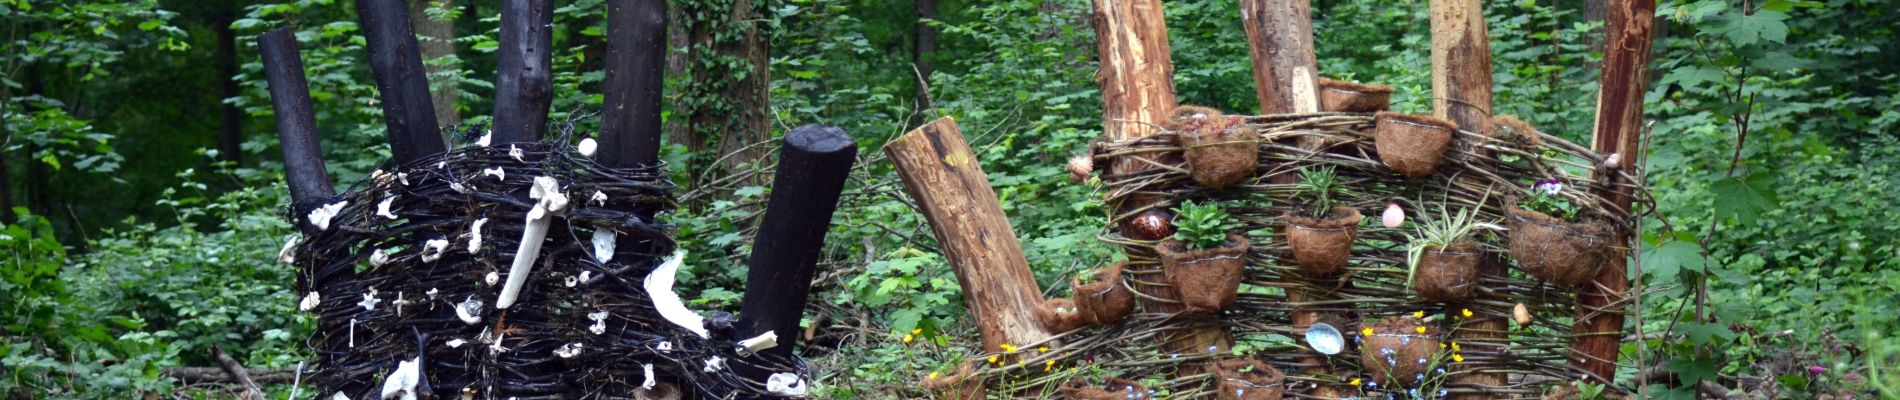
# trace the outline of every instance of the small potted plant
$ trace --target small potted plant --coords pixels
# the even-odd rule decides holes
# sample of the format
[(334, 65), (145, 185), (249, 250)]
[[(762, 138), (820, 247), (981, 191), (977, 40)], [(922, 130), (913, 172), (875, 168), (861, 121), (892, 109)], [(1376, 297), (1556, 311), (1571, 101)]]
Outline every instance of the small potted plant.
[(1087, 325), (1084, 315), (1080, 314), (1076, 304), (1073, 300), (1060, 298), (1046, 300), (1034, 310), (1036, 316), (1046, 330), (1056, 333), (1065, 332)]
[(1204, 107), (1186, 106), (1177, 109), (1176, 113), (1179, 120), (1178, 144), (1183, 147), (1191, 178), (1199, 185), (1210, 188), (1219, 188), (1237, 183), (1253, 175), (1258, 161), (1259, 144), (1255, 129), (1245, 123), (1243, 118), (1236, 116), (1223, 116), (1218, 112)]
[(1439, 331), (1429, 326), (1424, 320), (1411, 316), (1394, 316), (1365, 322), (1360, 333), (1363, 337), (1360, 352), (1361, 367), (1377, 381), (1388, 386), (1394, 385), (1407, 386), (1415, 385), (1422, 381), (1422, 375), (1437, 364), (1442, 341)]
[(1391, 94), (1395, 91), (1390, 86), (1374, 84), (1363, 84), (1349, 81), (1321, 78), (1319, 82), (1320, 88), (1320, 98), (1322, 110), (1338, 112), (1375, 112), (1384, 111), (1389, 108)]
[(1231, 305), (1237, 292), (1250, 243), (1244, 235), (1230, 232), (1238, 226), (1222, 208), (1214, 204), (1198, 204), (1190, 200), (1183, 203), (1177, 211), (1176, 231), (1172, 239), (1160, 243), (1157, 247), (1163, 266), (1164, 273), (1190, 311), (1212, 313)]
[(924, 381), (923, 388), (932, 394), (934, 399), (951, 400), (982, 400), (986, 398), (986, 390), (983, 379), (978, 375), (974, 368), (974, 360), (965, 360), (956, 372), (948, 373), (932, 372)]
[(1413, 178), (1431, 175), (1441, 163), (1458, 127), (1454, 122), (1427, 115), (1416, 115), (1391, 112), (1380, 112), (1375, 115), (1374, 145), (1381, 161), (1390, 168), (1405, 176)]
[(1057, 390), (1065, 399), (1076, 400), (1115, 400), (1152, 399), (1153, 395), (1143, 384), (1120, 378), (1108, 378), (1105, 383), (1099, 386), (1092, 385), (1085, 379), (1070, 380)]
[(1574, 286), (1590, 281), (1597, 274), (1606, 256), (1611, 228), (1606, 222), (1581, 220), (1580, 209), (1563, 193), (1565, 186), (1560, 180), (1552, 178), (1537, 180), (1527, 193), (1510, 208), (1510, 248), (1513, 256), (1525, 272), (1536, 278), (1564, 286)]
[(1467, 209), (1455, 214), (1449, 212), (1441, 203), (1438, 216), (1422, 215), (1408, 246), (1408, 285), (1422, 298), (1437, 301), (1458, 301), (1468, 299), (1474, 288), (1478, 286), (1478, 264), (1483, 251), (1471, 235), (1480, 224), (1476, 217), (1476, 209)]
[(1333, 204), (1333, 196), (1340, 184), (1332, 166), (1301, 170), (1299, 188), (1311, 201), (1306, 207), (1286, 212), (1283, 217), (1289, 224), (1286, 234), (1292, 255), (1304, 274), (1310, 277), (1326, 277), (1335, 275), (1345, 266), (1350, 258), (1352, 245), (1358, 234), (1358, 226), (1362, 218), (1358, 209)]
[(1280, 400), (1285, 392), (1284, 373), (1258, 360), (1234, 358), (1220, 360), (1214, 363), (1214, 372), (1219, 381), (1217, 398), (1221, 400)]
[(1128, 287), (1122, 284), (1122, 274), (1126, 264), (1122, 262), (1078, 274), (1071, 282), (1074, 294), (1076, 308), (1086, 323), (1094, 325), (1106, 325), (1115, 323), (1131, 312), (1134, 306), (1134, 295)]

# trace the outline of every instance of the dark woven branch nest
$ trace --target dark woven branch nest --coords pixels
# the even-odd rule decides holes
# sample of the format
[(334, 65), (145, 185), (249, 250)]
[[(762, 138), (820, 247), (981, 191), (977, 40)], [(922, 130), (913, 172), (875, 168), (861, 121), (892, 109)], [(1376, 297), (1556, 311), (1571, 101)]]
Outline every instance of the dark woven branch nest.
[[(310, 378), (325, 399), (339, 392), (353, 399), (379, 399), (388, 378), (405, 361), (421, 359), (417, 393), (439, 399), (476, 398), (508, 399), (647, 398), (661, 395), (642, 391), (649, 364), (658, 386), (673, 386), (685, 398), (752, 398), (768, 396), (766, 383), (740, 377), (735, 368), (794, 374), (801, 385), (809, 375), (801, 360), (750, 353), (741, 346), (730, 315), (716, 312), (706, 318), (709, 339), (661, 318), (642, 282), (675, 247), (670, 226), (654, 222), (653, 215), (673, 209), (672, 188), (663, 166), (611, 169), (582, 157), (564, 140), (553, 143), (471, 146), (366, 178), (338, 198), (298, 205), (296, 211), (345, 202), (326, 229), (302, 239), (290, 252), (301, 272), (298, 287), (315, 306), (319, 326), (308, 342), (319, 360)], [(505, 310), (495, 308), (531, 209), (537, 204), (529, 195), (534, 177), (552, 177), (570, 200), (563, 212), (555, 214), (518, 301)], [(617, 236), (611, 259), (600, 263), (593, 234), (607, 229)], [(460, 303), (479, 304), (471, 324), (456, 312)], [(446, 241), (435, 260), (437, 251), (427, 244), (433, 240)], [(311, 221), (307, 211), (293, 216), (300, 224)], [(379, 214), (385, 199), (394, 218)], [(478, 223), (480, 243), (469, 249)]]
[[(1043, 343), (1018, 344), (1022, 349), (1049, 346), (1049, 350), (987, 364), (980, 372), (994, 392), (1045, 393), (1099, 365), (1122, 377), (1166, 376), (1186, 365), (1235, 356), (1223, 347), (1183, 352), (1168, 350), (1174, 332), (1217, 326), (1227, 328), (1235, 339), (1256, 349), (1251, 356), (1287, 373), (1288, 393), (1308, 393), (1318, 386), (1344, 386), (1355, 378), (1384, 381), (1361, 373), (1355, 346), (1363, 320), (1422, 312), (1436, 317), (1431, 330), (1470, 330), (1467, 321), (1511, 319), (1518, 303), (1527, 306), (1533, 316), (1527, 328), (1511, 324), (1495, 338), (1447, 337), (1461, 346), (1464, 361), (1445, 365), (1421, 394), (1365, 386), (1349, 389), (1367, 399), (1385, 393), (1404, 398), (1483, 393), (1493, 398), (1537, 398), (1550, 388), (1588, 373), (1568, 366), (1576, 300), (1570, 289), (1536, 281), (1511, 264), (1508, 276), (1486, 276), (1470, 301), (1451, 305), (1421, 299), (1406, 287), (1406, 247), (1412, 227), (1384, 228), (1377, 217), (1388, 202), (1402, 203), (1410, 221), (1443, 205), (1454, 211), (1476, 206), (1481, 220), (1505, 227), (1507, 203), (1541, 178), (1559, 178), (1567, 184), (1563, 192), (1589, 216), (1627, 232), (1635, 218), (1597, 195), (1613, 184), (1584, 177), (1599, 170), (1608, 157), (1554, 137), (1492, 137), (1461, 130), (1436, 175), (1408, 180), (1382, 164), (1372, 143), (1373, 118), (1370, 114), (1317, 113), (1248, 117), (1245, 121), (1258, 131), (1260, 151), (1256, 175), (1227, 188), (1209, 189), (1194, 184), (1173, 131), (1127, 141), (1097, 143), (1092, 150), (1097, 166), (1132, 156), (1148, 168), (1134, 173), (1104, 175), (1107, 209), (1119, 211), (1099, 238), (1124, 248), (1130, 256), (1126, 283), (1148, 302), (1171, 302), (1151, 295), (1157, 289), (1170, 287), (1155, 256), (1158, 242), (1122, 236), (1117, 227), (1149, 210), (1174, 208), (1182, 201), (1225, 201), (1226, 209), (1241, 225), (1237, 232), (1254, 231), (1242, 290), (1235, 304), (1217, 315), (1166, 314), (1145, 310), (1113, 325), (1069, 331)], [(1301, 167), (1334, 166), (1344, 189), (1333, 200), (1371, 217), (1363, 224), (1342, 277), (1315, 279), (1301, 275), (1282, 233), (1286, 211), (1311, 208), (1294, 183), (1274, 184), (1297, 175)], [(1301, 358), (1312, 352), (1305, 348), (1304, 331), (1294, 327), (1290, 317), (1295, 308), (1322, 313), (1320, 319), (1352, 337), (1344, 352), (1324, 359), (1331, 374), (1301, 373)], [(1182, 398), (1210, 397), (1217, 386), (1213, 373), (1180, 376), (1157, 388)], [(1446, 383), (1450, 377), (1480, 372), (1505, 374), (1509, 382), (1488, 388)], [(1484, 252), (1509, 255), (1502, 232), (1477, 233)], [(1333, 299), (1292, 303), (1286, 292), (1324, 293)], [(1621, 182), (1619, 189), (1635, 193), (1638, 202), (1650, 202), (1645, 189)], [(1623, 303), (1582, 314), (1621, 313)], [(1617, 258), (1628, 254), (1628, 244), (1611, 244)], [(1302, 148), (1298, 143), (1321, 144), (1319, 148)], [(1147, 205), (1124, 209), (1123, 203)]]

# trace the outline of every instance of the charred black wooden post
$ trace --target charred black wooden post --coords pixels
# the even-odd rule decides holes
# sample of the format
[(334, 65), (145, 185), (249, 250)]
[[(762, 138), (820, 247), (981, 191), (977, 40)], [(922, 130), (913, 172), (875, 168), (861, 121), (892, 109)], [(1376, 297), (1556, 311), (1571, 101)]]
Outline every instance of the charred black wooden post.
[(551, 61), (552, 0), (505, 0), (501, 2), (500, 41), (492, 140), (496, 143), (531, 142), (540, 140), (545, 135), (552, 89)]
[[(741, 332), (748, 337), (768, 331), (777, 332), (778, 345), (763, 352), (791, 357), (800, 330), (799, 325), (816, 267), (831, 220), (857, 152), (856, 142), (839, 127), (808, 125), (793, 130), (786, 136), (780, 152), (778, 170), (766, 210), (759, 227), (750, 259), (747, 282), (741, 306)], [(768, 374), (753, 377), (763, 380)]]
[(396, 164), (405, 164), (447, 150), (433, 111), (426, 73), (421, 60), (417, 40), (410, 22), (407, 2), (402, 0), (356, 0), (355, 5), (367, 44), (371, 67), (380, 95), (388, 137)]
[(661, 132), (660, 105), (664, 74), (666, 11), (664, 1), (642, 0), (608, 0), (606, 73), (603, 84), (604, 100), (600, 159), (603, 164), (616, 167), (657, 163)]
[[(257, 39), (277, 123), (288, 183), (293, 201), (297, 206), (293, 217), (307, 212), (311, 202), (331, 198), (336, 194), (322, 158), (314, 120), (314, 116), (304, 70), (294, 32), (289, 27), (265, 33)], [(302, 218), (295, 218), (300, 230), (310, 234), (315, 228)]]

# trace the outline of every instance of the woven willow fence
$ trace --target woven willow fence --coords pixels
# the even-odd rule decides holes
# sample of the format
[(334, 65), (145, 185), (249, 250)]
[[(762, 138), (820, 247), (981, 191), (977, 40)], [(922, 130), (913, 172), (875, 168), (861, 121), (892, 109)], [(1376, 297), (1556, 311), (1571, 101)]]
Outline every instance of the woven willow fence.
[[(1578, 316), (1575, 287), (1552, 284), (1529, 277), (1512, 257), (1505, 231), (1514, 224), (1506, 209), (1542, 178), (1565, 182), (1561, 194), (1588, 216), (1628, 233), (1634, 218), (1594, 194), (1615, 190), (1635, 193), (1639, 202), (1649, 199), (1642, 187), (1611, 188), (1587, 177), (1611, 160), (1584, 147), (1530, 129), (1522, 123), (1502, 124), (1487, 134), (1459, 130), (1435, 174), (1411, 179), (1395, 172), (1376, 155), (1373, 114), (1317, 113), (1243, 117), (1257, 135), (1258, 161), (1253, 176), (1227, 187), (1212, 190), (1194, 183), (1178, 131), (1168, 131), (1130, 141), (1098, 143), (1091, 149), (1095, 166), (1131, 157), (1148, 166), (1133, 173), (1101, 175), (1110, 209), (1119, 211), (1099, 239), (1124, 248), (1131, 257), (1119, 283), (1150, 305), (1180, 306), (1179, 302), (1150, 294), (1169, 285), (1156, 254), (1161, 241), (1124, 237), (1120, 226), (1141, 218), (1173, 218), (1168, 212), (1186, 201), (1219, 204), (1237, 221), (1250, 244), (1237, 300), (1218, 313), (1163, 313), (1144, 309), (1110, 324), (1069, 330), (1044, 343), (1012, 344), (1001, 353), (980, 355), (964, 368), (930, 379), (938, 396), (954, 398), (984, 392), (1022, 397), (1123, 398), (1262, 398), (1243, 393), (1216, 393), (1231, 377), (1217, 377), (1208, 364), (1224, 360), (1253, 359), (1285, 374), (1282, 385), (1253, 389), (1260, 392), (1284, 392), (1285, 398), (1434, 398), (1464, 394), (1500, 398), (1539, 398), (1588, 373), (1568, 367), (1572, 325)], [(1416, 218), (1442, 207), (1452, 211), (1474, 209), (1481, 226), (1475, 236), (1486, 259), (1509, 268), (1506, 275), (1484, 275), (1469, 300), (1451, 303), (1422, 300), (1407, 284), (1407, 248)], [(1287, 243), (1285, 213), (1307, 205), (1296, 182), (1301, 169), (1333, 166), (1343, 187), (1334, 202), (1365, 214), (1342, 274), (1313, 279), (1299, 272)], [(1416, 337), (1443, 345), (1416, 359), (1390, 360), (1380, 371), (1415, 363), (1413, 379), (1386, 379), (1360, 365), (1360, 350), (1373, 321), (1389, 317), (1407, 330), (1422, 329)], [(1319, 320), (1343, 332), (1344, 350), (1324, 358), (1323, 367), (1302, 366), (1302, 359), (1317, 356), (1291, 318), (1296, 309), (1320, 313)], [(1186, 332), (1228, 329), (1236, 343), (1183, 351), (1173, 344)], [(1382, 226), (1380, 215), (1392, 202), (1404, 209), (1408, 223), (1395, 229)], [(1505, 378), (1503, 384), (1486, 388), (1456, 382), (1480, 372)], [(1503, 330), (1478, 332), (1474, 320), (1510, 321)], [(1627, 256), (1628, 244), (1604, 242), (1606, 258)], [(1326, 300), (1291, 301), (1288, 292), (1309, 293)], [(1619, 312), (1600, 308), (1582, 314)], [(1130, 379), (1103, 383), (1109, 376)]]

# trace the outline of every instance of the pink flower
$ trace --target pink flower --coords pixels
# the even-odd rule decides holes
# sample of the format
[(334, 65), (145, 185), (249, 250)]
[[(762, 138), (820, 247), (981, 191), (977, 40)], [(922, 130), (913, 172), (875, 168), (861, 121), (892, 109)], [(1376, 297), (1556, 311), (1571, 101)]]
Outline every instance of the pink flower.
[(1382, 214), (1382, 222), (1384, 227), (1391, 228), (1396, 228), (1403, 224), (1405, 216), (1403, 211), (1399, 205), (1395, 202), (1390, 202)]
[(1817, 365), (1812, 365), (1808, 367), (1808, 371), (1814, 374), (1820, 374), (1826, 371), (1824, 367)]

